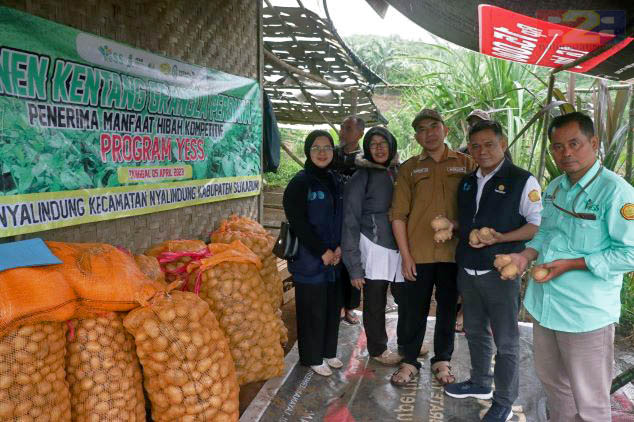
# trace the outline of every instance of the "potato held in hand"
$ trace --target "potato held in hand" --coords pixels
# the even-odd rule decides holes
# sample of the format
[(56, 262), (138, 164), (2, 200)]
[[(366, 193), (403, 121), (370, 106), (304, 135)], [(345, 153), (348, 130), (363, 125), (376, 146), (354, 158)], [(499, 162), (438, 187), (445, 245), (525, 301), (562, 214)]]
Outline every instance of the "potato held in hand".
[(431, 220), (431, 226), (435, 232), (446, 230), (450, 230), (452, 226), (451, 222), (445, 217), (443, 216), (438, 216)]
[(482, 242), (486, 242), (490, 241), (494, 239), (493, 230), (487, 227), (484, 227), (478, 230), (478, 237)]
[(470, 232), (469, 237), (469, 243), (473, 245), (476, 245), (480, 243), (480, 240), (478, 234), (478, 229), (474, 229)]
[(452, 237), (452, 231), (450, 230), (439, 230), (441, 231), (437, 231), (434, 235), (434, 241), (438, 243), (441, 243), (451, 239)]
[(511, 264), (512, 260), (510, 256), (508, 255), (497, 255), (494, 261), (494, 267), (500, 271), (506, 266), (510, 264)]
[(519, 273), (519, 269), (518, 268), (515, 264), (512, 263), (507, 265), (501, 270), (501, 274), (503, 278), (508, 279), (513, 279), (517, 277)]
[(537, 282), (544, 280), (548, 275), (550, 271), (547, 269), (543, 267), (538, 266), (533, 268), (532, 272), (532, 276)]

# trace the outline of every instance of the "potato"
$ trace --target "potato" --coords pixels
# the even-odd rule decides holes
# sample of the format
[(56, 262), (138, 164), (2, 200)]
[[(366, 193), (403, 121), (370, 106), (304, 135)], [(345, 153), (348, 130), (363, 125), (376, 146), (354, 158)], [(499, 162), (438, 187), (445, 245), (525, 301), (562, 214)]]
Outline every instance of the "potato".
[(550, 271), (547, 269), (541, 266), (537, 266), (533, 268), (532, 273), (532, 277), (537, 281), (541, 281), (546, 278)]
[(507, 279), (512, 279), (516, 278), (519, 274), (519, 270), (517, 266), (512, 263), (507, 265), (502, 269), (501, 273), (502, 277), (506, 278)]
[(44, 322), (36, 324), (22, 326), (0, 338), (0, 420), (26, 422), (35, 420), (70, 421), (70, 403), (68, 386), (64, 381), (66, 375), (64, 370), (65, 336), (66, 326), (58, 322)]
[(431, 226), (433, 230), (437, 232), (443, 230), (448, 230), (452, 228), (452, 224), (451, 223), (446, 217), (442, 216), (436, 216), (431, 222)]
[(508, 255), (500, 254), (495, 257), (494, 264), (493, 264), (495, 268), (499, 271), (504, 267), (511, 263), (512, 261), (511, 257)]
[[(144, 382), (152, 407), (152, 417), (157, 422), (199, 420), (215, 421), (219, 419), (238, 421), (238, 387), (234, 366), (226, 339), (207, 303), (193, 293), (174, 291), (167, 295), (155, 298), (148, 306), (132, 310), (124, 320), (124, 325), (136, 339), (137, 351), (149, 350), (149, 353), (139, 355), (144, 370)], [(216, 383), (228, 386), (231, 393), (223, 397), (219, 394), (213, 395), (212, 386)], [(146, 333), (146, 329), (159, 332), (158, 337), (153, 338)], [(155, 344), (160, 344), (161, 351), (154, 351)], [(216, 415), (209, 419), (205, 419), (206, 415)], [(186, 327), (183, 331), (176, 325)], [(223, 403), (229, 403), (224, 410)], [(214, 364), (217, 369), (213, 372)], [(227, 368), (224, 372), (220, 368)]]
[(440, 230), (435, 232), (434, 237), (434, 241), (438, 243), (441, 243), (451, 239), (453, 234), (451, 230)]
[(469, 237), (469, 243), (473, 245), (476, 245), (480, 243), (480, 240), (478, 235), (479, 231), (478, 229), (474, 229), (470, 232)]
[(493, 234), (492, 229), (491, 229), (487, 227), (484, 227), (479, 229), (478, 234), (480, 241), (490, 241), (494, 239), (494, 235)]
[[(70, 387), (72, 420), (78, 422), (123, 420), (140, 422), (146, 419), (140, 369), (136, 353), (133, 337), (126, 332), (121, 314), (110, 312), (102, 315), (72, 320), (71, 324), (75, 327), (75, 336), (68, 341), (66, 358), (67, 378)], [(118, 397), (125, 397), (125, 400), (117, 400)]]

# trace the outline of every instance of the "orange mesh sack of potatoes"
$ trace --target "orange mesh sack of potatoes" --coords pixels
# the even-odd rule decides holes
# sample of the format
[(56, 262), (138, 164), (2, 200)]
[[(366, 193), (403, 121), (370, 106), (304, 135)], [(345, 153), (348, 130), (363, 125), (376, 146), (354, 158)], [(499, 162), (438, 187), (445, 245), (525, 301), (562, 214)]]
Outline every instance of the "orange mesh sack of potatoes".
[(164, 284), (149, 279), (139, 268), (131, 255), (111, 245), (95, 243), (74, 243), (46, 242), (51, 251), (64, 263), (48, 267), (40, 267), (52, 272), (58, 272), (62, 274), (79, 299), (77, 312), (127, 311), (145, 303), (158, 292), (165, 289)]
[(52, 266), (18, 268), (4, 271), (0, 271), (0, 339), (6, 334), (18, 328), (19, 325), (35, 324), (39, 322), (50, 321), (57, 321), (61, 322), (72, 318), (77, 309), (78, 297), (65, 279), (62, 273), (56, 269), (61, 265), (50, 265)]
[(218, 231), (236, 231), (257, 233), (266, 235), (270, 233), (261, 225), (257, 222), (251, 219), (242, 216), (238, 216), (234, 214), (229, 217), (228, 219), (221, 221)]
[(162, 270), (159, 263), (157, 258), (152, 256), (142, 255), (135, 255), (134, 259), (139, 268), (150, 280), (157, 281), (162, 283), (166, 283), (165, 274)]
[(199, 293), (201, 298), (208, 302), (212, 311), (216, 316), (228, 340), (236, 367), (238, 381), (240, 385), (281, 375), (284, 365), (284, 356), (280, 341), (278, 318), (265, 294), (262, 281), (258, 272), (261, 263), (258, 257), (239, 241), (235, 241), (230, 244), (213, 243), (208, 245), (212, 256), (191, 264), (188, 268), (190, 275), (190, 285), (194, 284), (195, 292)]
[(151, 403), (153, 420), (157, 422), (190, 421), (224, 422), (238, 420), (239, 407), (238, 398), (239, 388), (227, 340), (208, 304), (193, 293), (177, 291), (157, 296), (146, 306), (131, 311), (124, 319), (124, 326), (135, 338), (137, 354), (143, 367), (144, 383)]
[(71, 422), (70, 398), (68, 386), (65, 380), (64, 360), (65, 346), (65, 324), (60, 322), (44, 322), (25, 326), (12, 331), (0, 339), (0, 422), (25, 422), (36, 421)]
[(71, 328), (66, 345), (66, 373), (70, 391), (72, 420), (76, 422), (90, 422), (94, 421), (107, 422), (125, 421), (134, 422), (145, 422), (146, 418), (141, 371), (135, 349), (134, 338), (124, 329), (122, 316), (114, 311), (84, 319), (74, 319), (68, 323)]
[[(271, 305), (279, 317), (281, 317), (281, 311), (279, 310), (283, 302), (283, 283), (277, 267), (277, 258), (273, 255), (272, 250), (275, 239), (258, 223), (243, 217), (232, 216), (230, 219), (222, 222), (219, 229), (211, 233), (210, 237), (213, 243), (230, 243), (236, 240), (240, 241), (259, 257), (262, 263), (262, 266), (259, 271), (267, 294)], [(286, 343), (288, 339), (287, 330), (280, 318), (279, 323), (280, 339), (282, 343)]]
[(182, 280), (186, 278), (186, 269), (188, 264), (193, 261), (209, 256), (209, 252), (204, 242), (197, 240), (169, 240), (153, 246), (145, 252), (145, 255), (156, 257), (165, 275), (167, 282), (170, 283), (176, 280)]

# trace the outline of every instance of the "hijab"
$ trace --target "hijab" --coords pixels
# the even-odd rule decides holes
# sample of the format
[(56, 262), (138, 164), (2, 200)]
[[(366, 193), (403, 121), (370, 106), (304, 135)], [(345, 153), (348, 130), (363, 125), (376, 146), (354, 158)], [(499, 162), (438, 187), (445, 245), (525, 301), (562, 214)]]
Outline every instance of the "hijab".
[(371, 140), (374, 135), (378, 135), (384, 138), (388, 143), (389, 152), (387, 162), (380, 164), (386, 167), (389, 167), (396, 154), (397, 150), (397, 142), (395, 138), (390, 131), (383, 127), (375, 126), (370, 129), (365, 135), (363, 139), (363, 157), (369, 161), (377, 164), (372, 157), (370, 150), (370, 144)]
[[(304, 145), (304, 151), (306, 158), (304, 169), (307, 173), (314, 176), (332, 192), (334, 193), (336, 187), (333, 179), (330, 175), (330, 168), (332, 167), (334, 160), (334, 141), (331, 135), (327, 131), (321, 130), (314, 130), (307, 135)], [(315, 165), (312, 160), (310, 155), (311, 149), (316, 139), (321, 136), (327, 137), (333, 149), (333, 157), (328, 166), (321, 168)]]

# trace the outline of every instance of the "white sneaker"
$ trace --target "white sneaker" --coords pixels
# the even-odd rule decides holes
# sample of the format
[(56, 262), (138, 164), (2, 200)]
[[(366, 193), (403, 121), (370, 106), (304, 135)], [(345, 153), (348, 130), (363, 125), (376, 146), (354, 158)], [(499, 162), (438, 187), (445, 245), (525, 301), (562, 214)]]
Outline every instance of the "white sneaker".
[(339, 369), (339, 368), (343, 367), (343, 365), (342, 361), (335, 357), (336, 358), (326, 359), (325, 361), (328, 366), (335, 369)]
[(375, 360), (383, 364), (388, 366), (392, 366), (396, 365), (401, 362), (402, 358), (399, 354), (389, 350), (390, 349), (386, 349), (381, 355), (372, 357)]
[(333, 375), (332, 374), (332, 372), (330, 368), (326, 363), (322, 363), (321, 365), (316, 365), (310, 366), (311, 369), (318, 374), (325, 377)]

